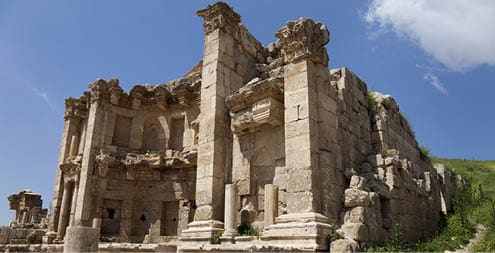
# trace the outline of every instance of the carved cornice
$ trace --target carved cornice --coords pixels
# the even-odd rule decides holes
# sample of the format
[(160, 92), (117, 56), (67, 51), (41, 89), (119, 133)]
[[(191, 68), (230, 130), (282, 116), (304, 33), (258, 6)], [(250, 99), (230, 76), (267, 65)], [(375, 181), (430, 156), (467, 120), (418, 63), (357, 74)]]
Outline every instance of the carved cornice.
[(212, 32), (217, 29), (221, 29), (232, 34), (235, 34), (241, 22), (241, 18), (240, 15), (234, 12), (232, 7), (227, 4), (223, 2), (218, 2), (210, 6), (209, 4), (207, 8), (197, 11), (196, 14), (204, 19), (204, 23), (203, 25), (205, 33), (208, 34)]
[(226, 98), (226, 103), (230, 110), (231, 122), (231, 127), (233, 132), (239, 135), (256, 129), (264, 125), (269, 125), (276, 126), (282, 124), (284, 118), (283, 95), (283, 78), (271, 78), (247, 84), (236, 93)]
[(65, 105), (66, 111), (65, 109), (64, 117), (65, 119), (74, 118), (79, 118), (84, 119), (88, 117), (88, 111), (89, 107), (88, 102), (89, 98), (88, 95), (90, 94), (84, 94), (86, 95), (82, 96), (78, 99), (77, 99), (70, 97), (66, 99), (65, 100)]
[(95, 103), (110, 104), (116, 106), (134, 110), (157, 111), (166, 110), (171, 107), (179, 108), (183, 109), (195, 104), (197, 104), (200, 94), (202, 62), (201, 61), (181, 79), (171, 81), (167, 84), (151, 85), (135, 85), (128, 94), (119, 85), (119, 79), (113, 79), (109, 81), (99, 79), (88, 86), (92, 91), (85, 92), (85, 96), (79, 99), (69, 98), (66, 101), (67, 110), (66, 113), (66, 118), (74, 115), (87, 118), (88, 111), (90, 103)]
[(197, 155), (197, 150), (178, 151), (174, 150), (169, 150), (143, 153), (135, 152), (130, 152), (126, 153), (122, 152), (115, 152), (104, 150), (100, 150), (96, 157), (95, 161), (98, 169), (98, 174), (102, 177), (106, 177), (109, 171), (113, 169), (124, 169), (127, 175), (128, 179), (136, 179), (136, 171), (145, 171), (175, 168), (191, 168), (196, 165)]
[(236, 112), (246, 108), (253, 104), (255, 102), (261, 100), (265, 98), (270, 97), (283, 103), (283, 78), (270, 78), (255, 82), (249, 83), (242, 87), (234, 94), (227, 97), (226, 100), (227, 105), (231, 112)]
[(284, 58), (286, 63), (297, 61), (301, 59), (310, 59), (315, 62), (320, 63), (326, 66), (328, 65), (328, 57), (326, 49), (324, 47), (329, 41), (329, 32), (325, 25), (319, 23), (315, 23), (313, 20), (305, 18), (301, 18), (296, 21), (290, 21), (274, 35), (279, 39), (278, 43), (280, 44)]

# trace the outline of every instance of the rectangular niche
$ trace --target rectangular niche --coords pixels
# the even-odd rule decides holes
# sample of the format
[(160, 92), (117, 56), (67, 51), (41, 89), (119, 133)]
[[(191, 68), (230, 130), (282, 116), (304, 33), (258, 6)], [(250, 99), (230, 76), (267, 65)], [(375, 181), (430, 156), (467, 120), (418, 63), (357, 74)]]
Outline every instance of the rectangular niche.
[(129, 145), (130, 136), (132, 124), (132, 118), (119, 115), (117, 115), (115, 119), (115, 123), (112, 141), (112, 145), (120, 147), (128, 147)]
[(177, 236), (178, 232), (179, 206), (179, 201), (163, 201), (162, 204), (161, 218), (160, 235), (163, 236)]
[(104, 235), (115, 236), (119, 235), (120, 231), (121, 211), (122, 201), (118, 200), (114, 200), (104, 199), (102, 209), (102, 215), (101, 234)]
[(172, 118), (171, 120), (169, 148), (176, 150), (180, 150), (179, 151), (183, 149), (183, 143), (185, 127), (184, 128), (185, 122), (184, 117), (179, 117), (181, 118)]

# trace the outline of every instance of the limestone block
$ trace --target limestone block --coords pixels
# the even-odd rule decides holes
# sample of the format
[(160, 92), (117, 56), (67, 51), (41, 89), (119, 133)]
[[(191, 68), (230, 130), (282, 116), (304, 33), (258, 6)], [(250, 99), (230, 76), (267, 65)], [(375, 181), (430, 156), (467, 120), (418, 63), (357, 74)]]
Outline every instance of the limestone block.
[(362, 223), (364, 224), (370, 217), (369, 212), (370, 214), (370, 209), (367, 207), (357, 206), (345, 212), (344, 217), (344, 223)]
[(330, 252), (359, 252), (360, 250), (359, 245), (356, 241), (349, 239), (340, 239), (332, 242), (331, 241), (330, 248)]
[(357, 241), (364, 242), (369, 241), (369, 232), (368, 228), (365, 224), (359, 223), (346, 223), (342, 225), (342, 226), (338, 231), (340, 230), (342, 232), (347, 236), (348, 236)]
[(368, 162), (374, 167), (376, 167), (384, 165), (384, 160), (381, 154), (375, 154), (377, 155), (372, 155), (368, 156)]
[(292, 193), (288, 192), (286, 195), (287, 205), (287, 209), (289, 213), (304, 213), (312, 211), (313, 209), (314, 196), (312, 192), (308, 191), (303, 191), (305, 192), (298, 192)]
[(312, 173), (311, 169), (289, 169), (288, 179), (289, 178), (288, 184), (290, 188), (290, 191), (294, 192), (307, 191), (311, 191), (312, 189)]
[(350, 184), (350, 188), (366, 191), (369, 191), (370, 189), (369, 185), (366, 178), (359, 176), (355, 175), (351, 177)]
[(371, 201), (370, 198), (368, 191), (364, 191), (356, 189), (346, 189), (344, 193), (344, 199), (345, 197), (344, 203), (345, 207), (364, 206), (369, 206)]
[(98, 230), (94, 228), (88, 227), (76, 226), (66, 228), (66, 234), (64, 240), (64, 252), (98, 252)]

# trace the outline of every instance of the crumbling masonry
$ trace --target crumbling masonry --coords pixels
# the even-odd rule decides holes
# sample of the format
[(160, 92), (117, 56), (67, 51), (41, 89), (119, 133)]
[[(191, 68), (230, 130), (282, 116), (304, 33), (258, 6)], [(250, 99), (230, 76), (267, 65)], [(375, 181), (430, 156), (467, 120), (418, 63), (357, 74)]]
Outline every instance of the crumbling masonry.
[[(241, 23), (241, 17), (224, 3), (219, 2), (197, 12), (204, 20), (204, 58), (181, 79), (153, 86), (135, 85), (129, 93), (122, 90), (118, 80), (97, 80), (81, 98), (67, 98), (64, 126), (49, 224), (48, 242), (65, 241), (66, 250), (81, 250), (67, 241), (99, 240), (103, 242), (126, 242), (163, 243), (181, 251), (214, 250), (237, 250), (281, 248), (316, 250), (329, 248), (327, 237), (334, 224), (346, 238), (332, 243), (333, 250), (356, 250), (361, 246), (385, 240), (392, 227), (398, 224), (410, 241), (433, 235), (436, 231), (440, 213), (448, 211), (454, 179), (441, 165), (438, 171), (420, 153), (413, 132), (392, 97), (367, 90), (366, 84), (347, 68), (329, 70), (326, 46), (330, 37), (326, 26), (306, 18), (290, 21), (275, 33), (277, 41), (265, 47), (253, 37)], [(240, 225), (257, 232), (258, 236), (242, 236), (235, 229)], [(88, 246), (87, 250), (94, 250), (97, 244)]]

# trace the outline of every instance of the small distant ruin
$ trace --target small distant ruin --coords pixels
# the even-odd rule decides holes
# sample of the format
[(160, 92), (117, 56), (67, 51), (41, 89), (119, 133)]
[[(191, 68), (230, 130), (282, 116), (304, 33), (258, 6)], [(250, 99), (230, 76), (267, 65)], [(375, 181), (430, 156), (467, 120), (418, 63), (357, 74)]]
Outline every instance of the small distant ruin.
[(15, 215), (12, 221), (8, 227), (0, 227), (0, 244), (17, 244), (40, 243), (42, 242), (42, 238), (45, 234), (47, 226), (46, 219), (48, 209), (42, 207), (42, 203), (41, 195), (30, 190), (23, 190), (17, 194), (13, 194), (8, 197), (10, 210), (15, 210)]
[[(366, 84), (347, 68), (328, 69), (329, 58), (325, 46), (329, 42), (330, 34), (326, 26), (307, 18), (290, 21), (274, 34), (278, 40), (265, 47), (242, 25), (240, 16), (227, 4), (218, 2), (196, 13), (204, 20), (204, 54), (202, 60), (180, 79), (157, 85), (137, 85), (127, 92), (121, 88), (117, 79), (95, 81), (81, 97), (67, 99), (63, 134), (45, 245), (64, 244), (64, 251), (89, 251), (134, 250), (186, 252), (190, 251), (317, 250), (350, 251), (385, 240), (395, 225), (401, 226), (410, 241), (435, 235), (441, 212), (449, 211), (455, 179), (443, 166), (432, 167), (428, 158), (421, 156), (414, 134), (394, 99), (390, 96), (368, 91)], [(17, 209), (16, 222), (40, 219), (34, 210)], [(334, 227), (345, 237), (330, 244), (327, 238)]]
[(42, 202), (41, 195), (30, 190), (24, 190), (17, 194), (13, 194), (8, 197), (9, 202), (9, 206), (11, 210), (15, 210), (14, 220), (11, 222), (10, 227), (32, 227), (43, 223), (48, 211), (46, 208), (42, 208)]

